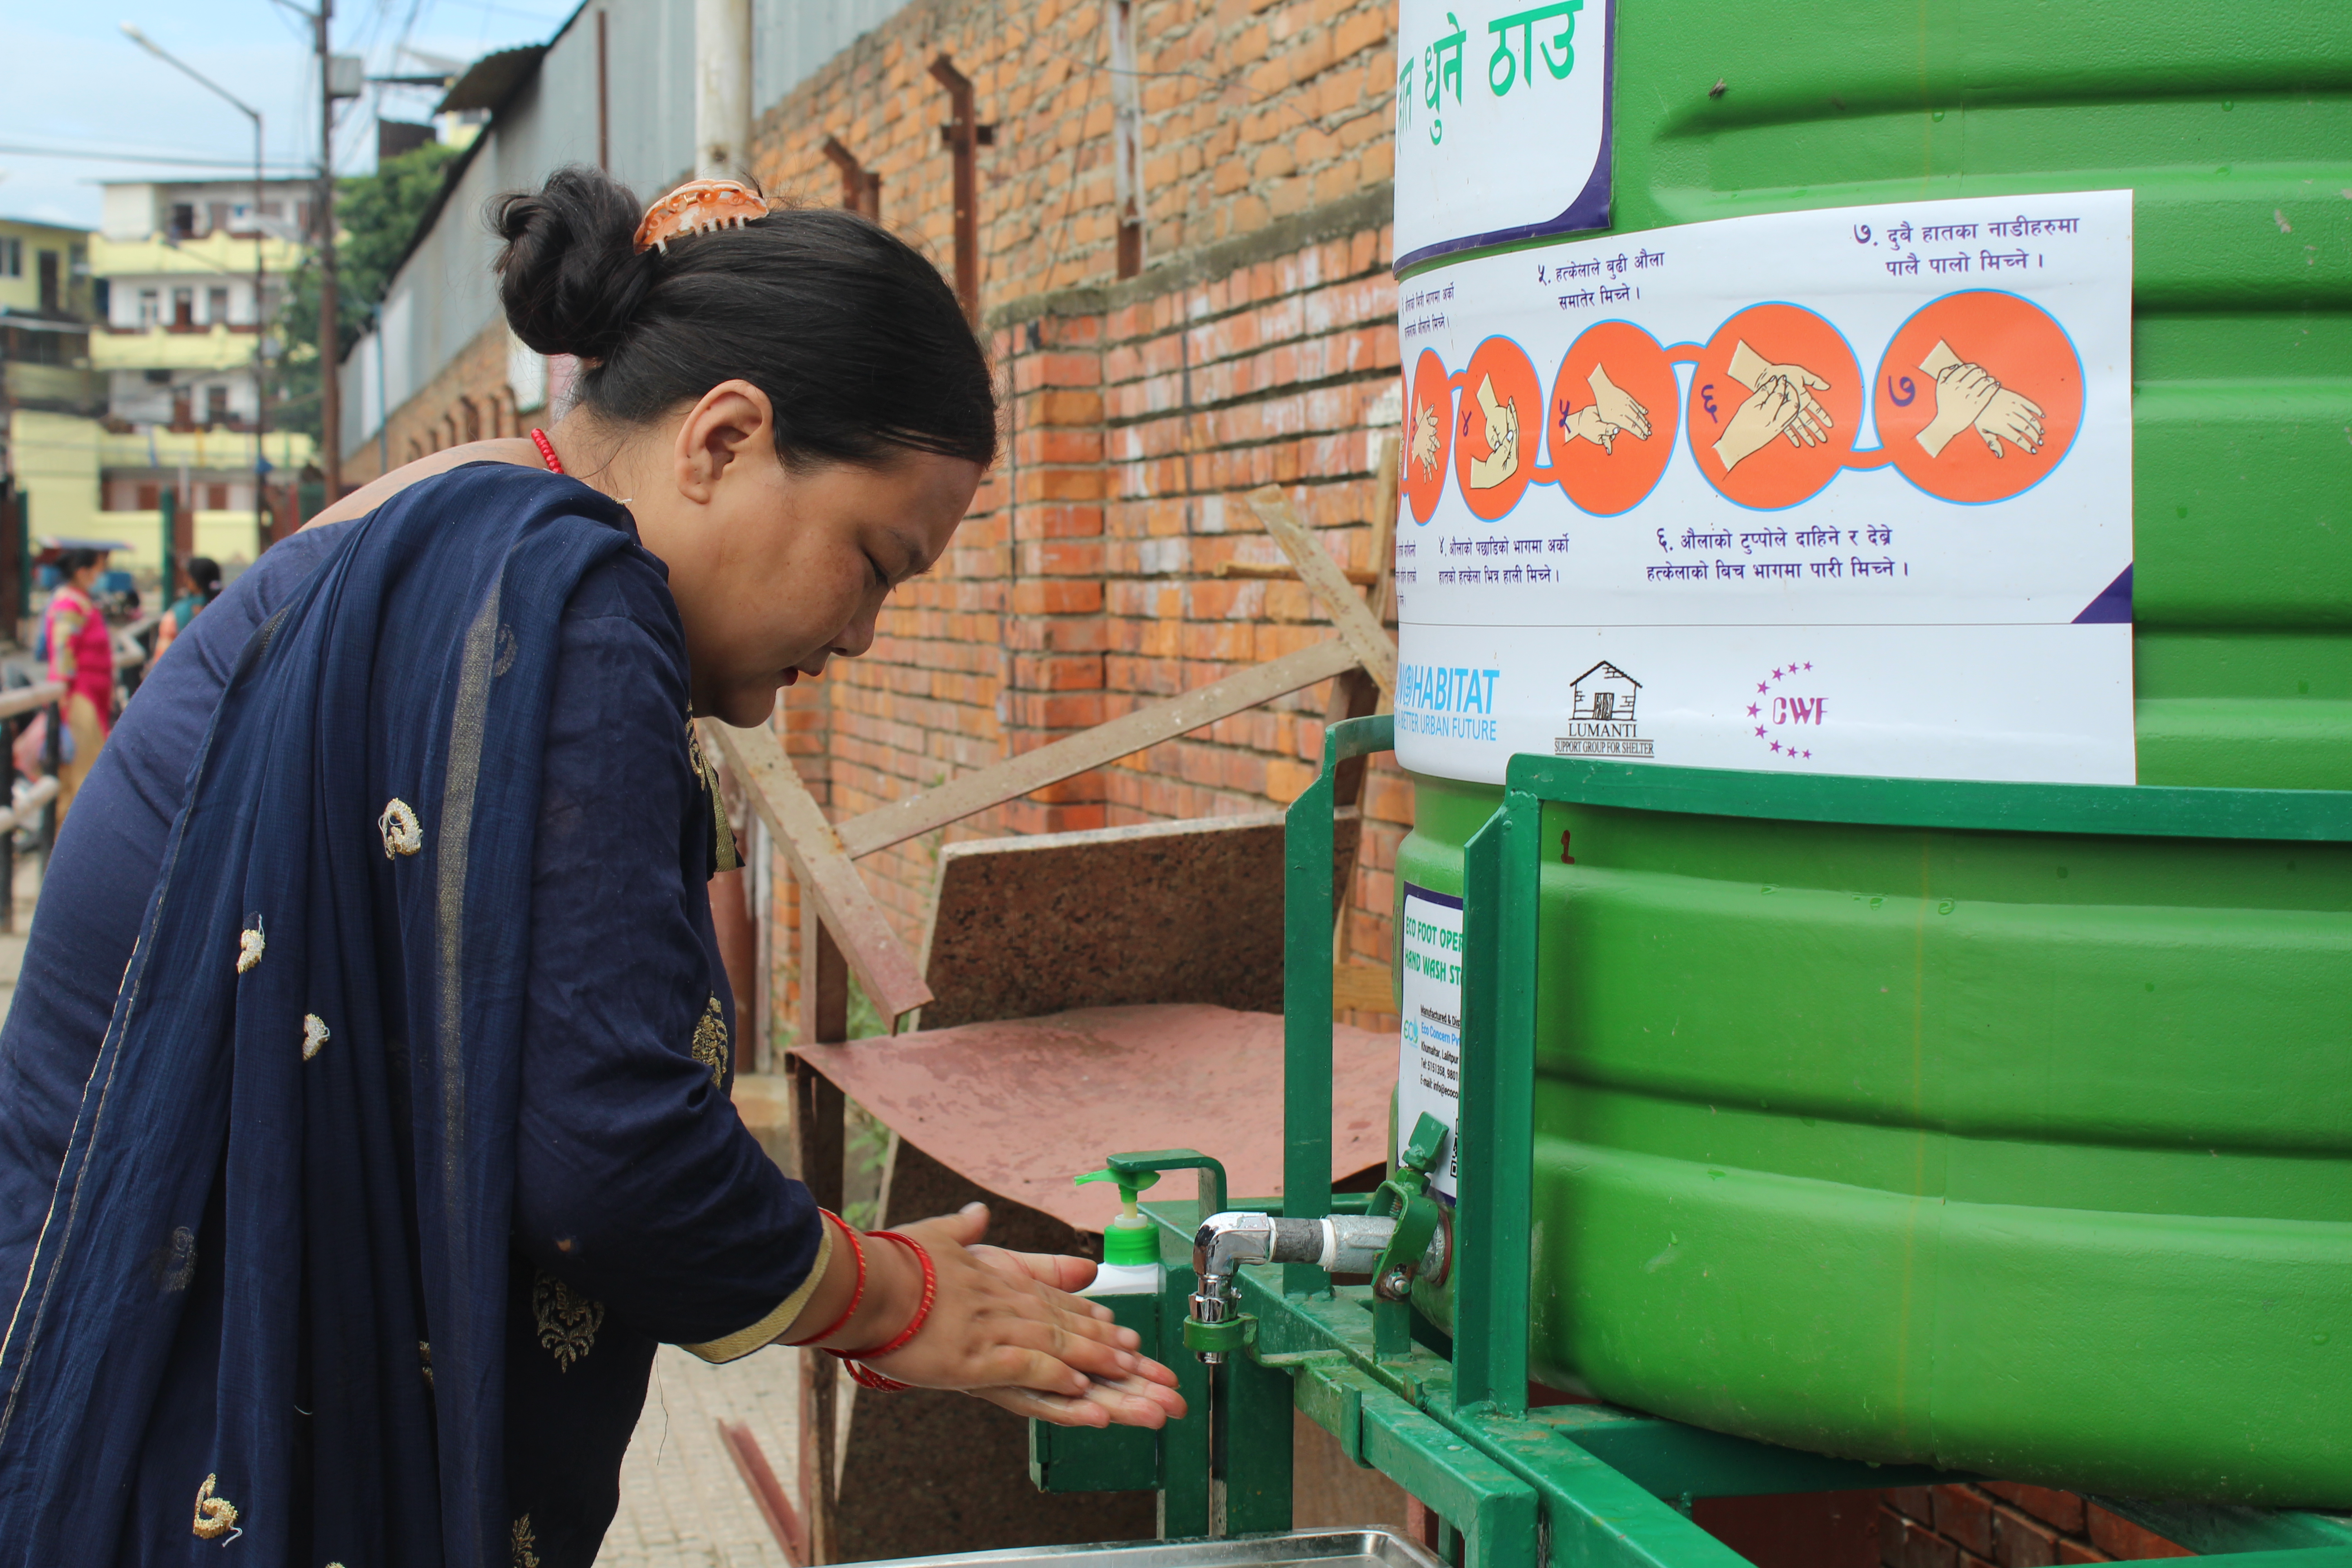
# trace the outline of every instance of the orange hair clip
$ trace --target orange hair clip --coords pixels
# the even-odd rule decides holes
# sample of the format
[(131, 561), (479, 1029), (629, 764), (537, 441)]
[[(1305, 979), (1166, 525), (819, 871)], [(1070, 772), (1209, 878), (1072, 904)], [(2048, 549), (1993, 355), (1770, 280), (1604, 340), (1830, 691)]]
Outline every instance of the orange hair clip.
[(689, 235), (742, 224), (767, 215), (769, 205), (749, 186), (735, 180), (698, 179), (685, 183), (650, 205), (635, 237), (634, 250), (640, 254), (651, 247), (666, 252), (668, 241)]

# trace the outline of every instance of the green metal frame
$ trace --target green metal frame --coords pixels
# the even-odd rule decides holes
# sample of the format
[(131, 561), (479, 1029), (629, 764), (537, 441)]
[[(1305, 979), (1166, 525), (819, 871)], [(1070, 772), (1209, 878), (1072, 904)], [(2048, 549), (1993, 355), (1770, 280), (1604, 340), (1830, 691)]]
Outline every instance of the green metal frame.
[[(1455, 1335), (1451, 1347), (1423, 1321), (1399, 1333), (1407, 1308), (1374, 1300), (1368, 1287), (1332, 1288), (1321, 1269), (1290, 1264), (1244, 1270), (1239, 1310), (1256, 1321), (1253, 1342), (1230, 1361), (1228, 1521), (1233, 1532), (1289, 1529), (1292, 1410), (1310, 1416), (1358, 1463), (1381, 1471), (1444, 1520), (1443, 1553), (1466, 1568), (1738, 1568), (1745, 1561), (1692, 1521), (1695, 1499), (1904, 1487), (1967, 1477), (1835, 1459), (1594, 1404), (1529, 1408), (1528, 1375), (1538, 892), (1543, 805), (1565, 803), (1729, 816), (1946, 828), (2352, 841), (2352, 793), (2027, 785), (1766, 774), (1519, 756), (1509, 763), (1504, 804), (1469, 842), (1465, 858), (1464, 1053), (1453, 1273)], [(1285, 1199), (1236, 1205), (1309, 1218), (1360, 1207), (1330, 1193), (1333, 770), (1341, 760), (1393, 748), (1393, 717), (1382, 715), (1332, 725), (1320, 776), (1290, 807), (1286, 830)], [(1033, 1475), (1046, 1490), (1159, 1489), (1164, 1537), (1203, 1534), (1207, 1519), (1206, 1435), (1197, 1414), (1166, 1427), (1149, 1448), (1126, 1435), (1033, 1426)], [(2352, 1568), (2352, 1516), (2100, 1500), (2104, 1505), (2234, 1568)], [(1181, 1350), (1192, 1234), (1212, 1203), (1143, 1205), (1160, 1225), (1166, 1284), (1159, 1298), (1127, 1298), (1121, 1312), (1199, 1409), (1202, 1369)], [(1197, 1156), (1166, 1151), (1116, 1158), (1138, 1163)]]

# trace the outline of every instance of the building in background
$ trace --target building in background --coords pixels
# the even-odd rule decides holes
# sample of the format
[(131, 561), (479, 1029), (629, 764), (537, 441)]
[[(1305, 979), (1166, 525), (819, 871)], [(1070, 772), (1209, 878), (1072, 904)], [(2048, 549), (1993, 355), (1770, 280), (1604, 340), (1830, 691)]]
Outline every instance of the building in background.
[(0, 393), (5, 393), (0, 429), (5, 435), (6, 469), (17, 491), (31, 498), (35, 527), (48, 532), (83, 534), (91, 531), (99, 507), (96, 419), (103, 405), (103, 385), (89, 368), (89, 339), (96, 291), (89, 274), (89, 233), (78, 228), (26, 220), (0, 218)]
[(209, 554), (229, 568), (255, 558), (264, 542), (257, 519), (257, 456), (265, 463), (263, 508), (275, 510), (282, 489), (313, 458), (312, 441), (283, 430), (257, 435), (264, 382), (263, 352), (279, 352), (268, 330), (280, 310), (288, 278), (300, 264), (314, 185), (309, 181), (278, 180), (262, 184), (258, 211), (251, 179), (181, 183), (113, 182), (105, 186), (102, 230), (91, 239), (90, 271), (103, 303), (101, 324), (91, 337), (90, 363), (104, 381), (105, 432), (98, 440), (105, 529), (135, 545), (125, 563), (135, 570), (160, 567), (162, 497), (175, 495), (175, 552)]

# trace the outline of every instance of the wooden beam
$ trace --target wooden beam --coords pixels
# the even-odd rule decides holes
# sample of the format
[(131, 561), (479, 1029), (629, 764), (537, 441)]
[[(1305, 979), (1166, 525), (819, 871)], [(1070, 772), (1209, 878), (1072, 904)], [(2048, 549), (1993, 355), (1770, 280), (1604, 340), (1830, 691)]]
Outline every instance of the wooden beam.
[(1370, 562), (1374, 577), (1370, 608), (1384, 626), (1394, 619), (1393, 574), (1396, 522), (1399, 507), (1401, 437), (1392, 433), (1382, 437), (1376, 470), (1376, 498), (1371, 522)]
[(1335, 1014), (1350, 1011), (1378, 1014), (1395, 1014), (1398, 1005), (1393, 988), (1393, 973), (1389, 967), (1358, 964), (1342, 961), (1335, 963), (1333, 971), (1333, 1005)]
[(1334, 637), (1126, 715), (955, 780), (934, 790), (889, 803), (842, 824), (838, 841), (851, 858), (861, 858), (1320, 681), (1356, 666), (1360, 657), (1349, 643)]
[(801, 890), (803, 921), (819, 918), (836, 940), (848, 964), (882, 1016), (892, 1022), (932, 999), (911, 954), (899, 941), (824, 814), (797, 776), (773, 731), (765, 726), (741, 730), (706, 721), (703, 732), (716, 743), (789, 859)]
[[(1221, 580), (1233, 578), (1295, 581), (1299, 578), (1297, 568), (1286, 563), (1265, 563), (1231, 561), (1219, 563), (1213, 574)], [(1375, 584), (1378, 574), (1371, 571), (1350, 567), (1342, 569), (1343, 574), (1351, 584), (1369, 587)]]
[(1297, 568), (1302, 583), (1319, 598), (1343, 639), (1385, 694), (1393, 699), (1397, 671), (1396, 646), (1372, 610), (1368, 609), (1336, 562), (1319, 545), (1315, 531), (1299, 517), (1279, 487), (1269, 485), (1249, 493), (1245, 501)]

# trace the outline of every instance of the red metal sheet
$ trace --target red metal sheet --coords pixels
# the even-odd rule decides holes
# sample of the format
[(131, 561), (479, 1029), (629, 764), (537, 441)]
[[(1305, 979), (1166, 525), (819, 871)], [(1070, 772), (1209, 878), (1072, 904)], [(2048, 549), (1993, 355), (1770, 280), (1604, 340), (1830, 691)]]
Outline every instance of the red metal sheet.
[[(1191, 1146), (1224, 1162), (1234, 1196), (1276, 1196), (1282, 1184), (1282, 1018), (1199, 1004), (1079, 1009), (1037, 1018), (982, 1023), (795, 1051), (888, 1127), (985, 1189), (1044, 1211), (1078, 1228), (1097, 1231), (1117, 1210), (1117, 1194), (1107, 1183), (1074, 1188), (1072, 1177), (1097, 1168), (1111, 1152)], [(1334, 1024), (1334, 1179), (1384, 1162), (1390, 1100), (1397, 1068), (1398, 1036)], [(1191, 1178), (1181, 1173), (1167, 1178), (1162, 1192), (1189, 1197)]]

